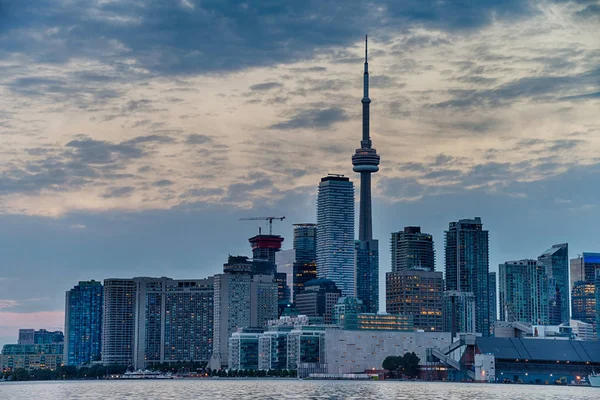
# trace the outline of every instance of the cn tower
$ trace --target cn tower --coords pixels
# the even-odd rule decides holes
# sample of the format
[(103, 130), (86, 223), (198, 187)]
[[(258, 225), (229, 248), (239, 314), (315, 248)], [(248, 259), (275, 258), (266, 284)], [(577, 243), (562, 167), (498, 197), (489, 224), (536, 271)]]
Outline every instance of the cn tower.
[(353, 171), (360, 174), (360, 198), (359, 221), (359, 236), (356, 245), (356, 295), (363, 303), (366, 312), (377, 312), (379, 299), (379, 268), (378, 241), (373, 239), (372, 226), (371, 179), (371, 174), (379, 170), (380, 157), (372, 146), (370, 135), (370, 109), (368, 59), (368, 48), (367, 37), (365, 37), (365, 55), (363, 85), (364, 91), (362, 101), (362, 136), (361, 145), (352, 157)]

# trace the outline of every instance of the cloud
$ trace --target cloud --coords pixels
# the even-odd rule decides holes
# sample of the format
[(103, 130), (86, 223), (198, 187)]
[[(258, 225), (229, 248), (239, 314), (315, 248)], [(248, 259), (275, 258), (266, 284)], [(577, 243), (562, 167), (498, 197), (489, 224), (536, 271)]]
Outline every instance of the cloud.
[(278, 82), (266, 82), (264, 83), (256, 84), (249, 87), (253, 91), (266, 91), (281, 87), (284, 85)]
[(195, 145), (204, 144), (212, 142), (212, 138), (210, 136), (199, 134), (189, 134), (186, 139), (186, 143), (189, 144)]
[(271, 129), (287, 130), (304, 129), (326, 129), (338, 122), (345, 121), (349, 118), (344, 110), (338, 107), (332, 107), (325, 109), (318, 109), (314, 108), (302, 111), (298, 113), (286, 121), (275, 124), (270, 126)]
[(153, 186), (160, 187), (167, 187), (173, 185), (174, 183), (173, 181), (164, 179), (166, 180), (160, 180), (153, 183)]
[(127, 197), (131, 195), (135, 190), (135, 188), (130, 186), (126, 186), (124, 187), (118, 187), (110, 189), (109, 191), (105, 193), (102, 197), (107, 198), (116, 198)]

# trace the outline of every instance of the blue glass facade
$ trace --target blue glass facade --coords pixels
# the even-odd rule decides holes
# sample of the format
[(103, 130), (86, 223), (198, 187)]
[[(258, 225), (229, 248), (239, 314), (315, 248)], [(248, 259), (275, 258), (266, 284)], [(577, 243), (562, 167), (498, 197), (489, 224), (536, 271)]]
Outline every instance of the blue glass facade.
[(301, 293), (304, 289), (305, 283), (317, 278), (317, 224), (294, 224), (294, 234), (293, 245), (295, 257), (293, 265), (293, 292), (295, 301), (296, 295)]
[(96, 281), (81, 282), (66, 293), (65, 324), (65, 353), (64, 362), (68, 365), (80, 365), (92, 361), (100, 360), (101, 354), (103, 287), (101, 283)]
[(570, 320), (569, 282), (569, 268), (568, 247), (567, 243), (554, 245), (549, 249), (542, 253), (538, 258), (538, 262), (545, 267), (545, 271), (549, 278), (549, 307), (550, 319), (549, 323), (552, 325), (557, 325)]

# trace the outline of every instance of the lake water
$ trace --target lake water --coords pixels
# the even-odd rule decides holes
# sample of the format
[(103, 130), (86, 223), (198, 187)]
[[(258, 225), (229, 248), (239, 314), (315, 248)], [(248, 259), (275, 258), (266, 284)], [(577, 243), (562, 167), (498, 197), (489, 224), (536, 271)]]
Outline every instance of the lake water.
[(256, 399), (317, 399), (321, 400), (348, 399), (395, 399), (428, 400), (432, 399), (449, 400), (493, 400), (497, 399), (524, 400), (563, 400), (567, 399), (588, 400), (600, 400), (600, 388), (520, 385), (447, 383), (440, 382), (424, 383), (415, 382), (369, 381), (310, 381), (288, 380), (248, 380), (207, 379), (199, 380), (123, 381), (88, 381), (0, 383), (0, 400), (41, 399), (47, 400), (70, 399), (99, 399), (103, 400), (122, 399), (132, 400), (143, 399), (233, 399), (237, 400)]

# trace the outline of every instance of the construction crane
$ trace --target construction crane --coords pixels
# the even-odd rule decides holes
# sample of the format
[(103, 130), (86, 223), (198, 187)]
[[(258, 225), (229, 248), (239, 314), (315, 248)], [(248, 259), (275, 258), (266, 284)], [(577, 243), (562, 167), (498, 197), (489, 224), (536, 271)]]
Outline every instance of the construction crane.
[(240, 220), (250, 221), (255, 220), (265, 220), (269, 221), (269, 235), (272, 235), (272, 226), (273, 220), (278, 220), (282, 221), (285, 219), (285, 215), (281, 217), (256, 217), (244, 218), (240, 218)]

